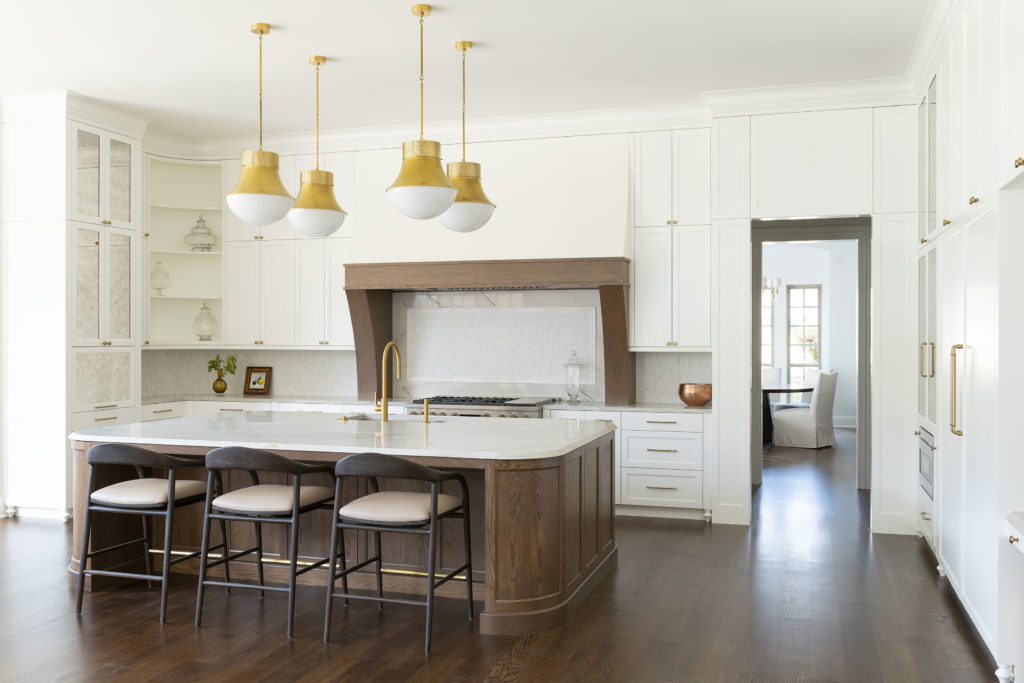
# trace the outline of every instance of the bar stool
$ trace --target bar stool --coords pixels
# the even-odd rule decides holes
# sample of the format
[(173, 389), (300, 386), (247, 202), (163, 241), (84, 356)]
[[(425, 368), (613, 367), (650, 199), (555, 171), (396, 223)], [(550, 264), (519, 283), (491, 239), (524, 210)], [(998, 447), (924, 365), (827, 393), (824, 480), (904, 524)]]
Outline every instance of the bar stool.
[[(376, 601), (380, 610), (386, 602), (426, 606), (425, 654), (430, 654), (434, 590), (460, 573), (465, 572), (469, 617), (473, 621), (472, 575), (468, 485), (462, 474), (433, 469), (395, 456), (372, 453), (364, 453), (346, 457), (337, 463), (335, 470), (336, 480), (333, 525), (330, 548), (330, 578), (327, 586), (324, 642), (329, 642), (333, 598), (344, 598), (346, 606), (349, 599), (364, 599)], [(391, 532), (426, 535), (428, 544), (427, 577), (427, 596), (425, 601), (383, 597), (382, 579), (381, 532)], [(449, 517), (463, 519), (465, 564), (436, 582), (435, 574), (439, 520)], [(372, 531), (375, 535), (376, 555), (350, 568), (346, 567), (344, 529)], [(376, 563), (377, 596), (348, 593), (347, 575), (371, 563)], [(379, 491), (378, 477), (407, 479), (430, 482), (430, 493)], [(368, 477), (371, 493), (341, 506), (343, 480), (348, 476)], [(439, 492), (441, 482), (457, 480), (461, 488), (462, 499)], [(342, 579), (342, 593), (336, 593), (333, 588), (338, 577)], [(336, 571), (340, 555), (341, 572)]]
[[(197, 461), (174, 457), (126, 444), (109, 443), (96, 445), (89, 449), (86, 457), (90, 467), (83, 527), (76, 613), (81, 615), (86, 575), (101, 575), (161, 582), (160, 623), (165, 623), (169, 570), (171, 565), (199, 556), (198, 552), (171, 560), (171, 543), (174, 513), (176, 508), (203, 501), (207, 494), (202, 480), (177, 480), (176, 470), (183, 467), (196, 467)], [(91, 526), (95, 512), (140, 515), (142, 523), (142, 537), (96, 550), (89, 550)], [(139, 543), (143, 545), (146, 574), (88, 568), (89, 560), (99, 555)], [(153, 576), (150, 552), (149, 517), (164, 517), (164, 538), (162, 574)], [(97, 466), (133, 466), (138, 478), (126, 480), (95, 490)], [(143, 468), (150, 468), (168, 471), (167, 479), (146, 477)]]
[[(241, 447), (223, 447), (209, 452), (206, 457), (207, 477), (207, 500), (205, 508), (195, 626), (201, 626), (205, 585), (260, 589), (261, 598), (266, 590), (288, 592), (287, 637), (293, 636), (294, 601), (297, 576), (325, 564), (327, 557), (301, 569), (297, 568), (300, 515), (316, 509), (331, 509), (324, 504), (332, 498), (332, 489), (322, 486), (301, 486), (301, 476), (317, 473), (333, 474), (333, 467), (308, 465), (265, 451)], [(287, 587), (264, 585), (263, 564), (262, 523), (290, 525), (290, 561), (289, 583)], [(255, 524), (256, 546), (233, 554), (225, 547), (222, 557), (211, 562), (209, 558), (209, 539), (211, 523), (214, 518), (223, 522), (230, 521), (249, 522)], [(231, 582), (227, 575), (228, 562), (252, 553), (256, 553), (258, 584)], [(223, 470), (247, 470), (253, 485), (214, 496), (214, 489), (224, 491), (222, 475)], [(258, 471), (282, 473), (293, 476), (291, 485), (260, 484)], [(206, 578), (207, 570), (224, 563), (226, 576), (224, 582)]]

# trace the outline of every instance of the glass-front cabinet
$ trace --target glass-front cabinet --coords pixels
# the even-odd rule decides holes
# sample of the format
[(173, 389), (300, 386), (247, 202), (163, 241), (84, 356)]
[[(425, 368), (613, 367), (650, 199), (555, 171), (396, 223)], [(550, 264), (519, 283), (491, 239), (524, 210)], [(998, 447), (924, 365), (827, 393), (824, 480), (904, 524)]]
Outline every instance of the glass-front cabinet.
[(918, 256), (918, 348), (917, 352), (918, 398), (918, 412), (921, 419), (934, 427), (936, 420), (936, 409), (937, 313), (937, 251), (933, 248)]
[(70, 218), (77, 221), (130, 229), (137, 228), (138, 196), (140, 156), (139, 143), (131, 139), (79, 124), (71, 124), (71, 142), (72, 158), (71, 175)]
[(102, 410), (132, 406), (136, 399), (135, 381), (138, 350), (123, 348), (102, 349), (98, 348), (72, 350), (73, 370), (71, 376), (71, 396), (73, 412)]
[(919, 105), (918, 119), (919, 127), (919, 237), (921, 243), (925, 243), (945, 226), (937, 224), (937, 195), (938, 191), (937, 174), (937, 98), (938, 94), (937, 79), (933, 78), (925, 96)]
[(136, 310), (132, 282), (135, 275), (138, 239), (134, 231), (73, 223), (71, 228), (73, 249), (72, 259), (73, 295), (73, 346), (122, 346), (134, 344)]

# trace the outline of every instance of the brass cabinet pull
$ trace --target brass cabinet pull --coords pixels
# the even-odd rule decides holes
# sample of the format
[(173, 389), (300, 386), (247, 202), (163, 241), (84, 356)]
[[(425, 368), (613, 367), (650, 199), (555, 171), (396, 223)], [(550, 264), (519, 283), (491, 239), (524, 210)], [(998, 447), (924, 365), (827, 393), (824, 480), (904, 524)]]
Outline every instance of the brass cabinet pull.
[(647, 448), (647, 452), (670, 453), (676, 453), (679, 452), (675, 449), (663, 449), (651, 448)]
[(935, 377), (935, 344), (930, 342), (929, 343), (931, 349), (930, 370), (929, 377)]
[(920, 515), (922, 519), (926, 521), (930, 521), (931, 517), (925, 512), (921, 512)]
[(1024, 157), (1020, 157), (1015, 160), (1014, 165), (1015, 168), (1019, 168), (1024, 165)]
[(647, 424), (677, 424), (677, 421), (655, 420), (646, 420)]
[(929, 241), (925, 238), (920, 238), (920, 243), (923, 244), (928, 242)]
[(172, 409), (163, 409), (159, 410), (156, 410), (152, 411), (152, 414), (158, 414), (171, 412), (174, 410)]
[(924, 349), (927, 343), (928, 342), (921, 342), (919, 348), (919, 373), (920, 377), (925, 378), (928, 376), (924, 368)]
[(647, 485), (646, 488), (654, 490), (678, 490), (678, 487), (673, 487), (657, 486)]
[(980, 202), (980, 198), (973, 196), (972, 195), (969, 199), (969, 205), (972, 205), (977, 203)]
[(112, 221), (110, 220), (102, 220), (102, 224), (107, 225), (112, 225)]
[(94, 409), (103, 409), (116, 408), (118, 404), (114, 403), (115, 404), (110, 404), (96, 405), (95, 404)]
[(117, 419), (117, 416), (110, 416), (106, 417), (102, 417), (94, 418), (94, 421), (104, 421), (113, 420)]
[(234, 408), (220, 408), (219, 410), (223, 412), (242, 412), (243, 410), (244, 409)]
[(947, 219), (944, 219), (942, 223), (943, 226), (947, 226), (951, 224), (951, 221)]
[(950, 428), (952, 433), (958, 436), (963, 436), (963, 431), (957, 428), (957, 411), (956, 407), (957, 399), (957, 372), (956, 367), (957, 355), (957, 351), (965, 347), (961, 344), (956, 344), (951, 347), (950, 358), (951, 371), (950, 398)]
[(919, 436), (921, 432), (918, 430), (914, 430), (914, 435)]

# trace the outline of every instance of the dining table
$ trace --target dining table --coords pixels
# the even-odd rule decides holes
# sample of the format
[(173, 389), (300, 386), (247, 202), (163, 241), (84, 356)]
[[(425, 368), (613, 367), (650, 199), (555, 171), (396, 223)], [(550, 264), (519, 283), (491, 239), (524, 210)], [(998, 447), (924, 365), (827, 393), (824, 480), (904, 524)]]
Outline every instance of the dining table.
[(763, 415), (762, 419), (763, 431), (763, 443), (771, 443), (773, 440), (773, 425), (772, 414), (770, 404), (770, 394), (807, 393), (812, 393), (815, 388), (807, 383), (763, 383), (761, 387), (762, 395), (762, 407)]

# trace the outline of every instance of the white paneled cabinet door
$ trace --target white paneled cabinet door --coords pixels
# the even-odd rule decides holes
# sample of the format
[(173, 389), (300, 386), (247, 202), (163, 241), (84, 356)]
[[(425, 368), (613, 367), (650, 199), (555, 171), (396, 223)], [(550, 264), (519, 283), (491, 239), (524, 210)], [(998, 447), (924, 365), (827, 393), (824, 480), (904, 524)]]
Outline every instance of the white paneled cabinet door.
[(673, 344), (682, 347), (711, 347), (711, 256), (710, 225), (699, 226), (674, 226), (672, 238), (673, 246), (674, 301), (672, 307), (673, 329)]
[(70, 211), (69, 218), (83, 222), (133, 229), (137, 227), (136, 191), (138, 186), (140, 151), (139, 142), (76, 123), (70, 129), (72, 157)]
[(294, 289), (294, 250), (295, 240), (259, 240), (259, 300), (260, 340), (263, 345), (290, 345), (294, 343)]
[(712, 127), (712, 214), (715, 219), (736, 218), (747, 218), (751, 217), (750, 198), (750, 143), (751, 121), (749, 116), (714, 119)]
[(105, 145), (106, 149), (103, 187), (104, 191), (107, 225), (121, 228), (132, 229), (138, 227), (135, 190), (138, 184), (135, 179), (141, 175), (140, 168), (141, 157), (138, 143), (129, 139), (110, 134), (106, 136)]
[(1024, 33), (1024, 4), (1018, 0), (1001, 0), (1001, 55), (1002, 139), (999, 149), (999, 186), (1003, 185), (1024, 170), (1024, 86), (1024, 40), (1019, 39)]
[(672, 170), (673, 186), (673, 222), (680, 225), (703, 225), (711, 223), (711, 128), (702, 128), (676, 131), (672, 132), (673, 162)]
[[(964, 285), (963, 234), (958, 230), (938, 246), (940, 315), (939, 328), (939, 358), (945, 360), (937, 367), (938, 383), (942, 388), (940, 407), (940, 422), (947, 423), (939, 431), (939, 446), (936, 452), (937, 483), (936, 490), (939, 559), (951, 583), (959, 591), (963, 575), (964, 547), (964, 437), (954, 433), (954, 429), (962, 431), (958, 425), (963, 408), (963, 381), (957, 382), (955, 394), (952, 379), (953, 361), (952, 348), (964, 342)], [(958, 377), (962, 380), (965, 355), (958, 350), (957, 365)]]
[(671, 224), (673, 192), (672, 181), (672, 146), (673, 134), (669, 131), (634, 134), (633, 167), (633, 175), (634, 225), (638, 227), (667, 225)]
[(230, 242), (225, 244), (225, 295), (226, 341), (230, 344), (257, 344), (260, 337), (260, 245), (258, 241)]
[(633, 320), (633, 347), (666, 347), (672, 345), (672, 226), (637, 228), (634, 233)]
[(327, 290), (326, 294), (327, 304), (327, 340), (330, 346), (354, 347), (354, 335), (345, 287), (345, 264), (349, 257), (350, 248), (347, 240), (327, 240)]
[(295, 242), (295, 344), (301, 346), (323, 345), (326, 341), (325, 330), (326, 291), (325, 274), (325, 239), (302, 239)]

